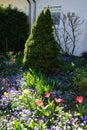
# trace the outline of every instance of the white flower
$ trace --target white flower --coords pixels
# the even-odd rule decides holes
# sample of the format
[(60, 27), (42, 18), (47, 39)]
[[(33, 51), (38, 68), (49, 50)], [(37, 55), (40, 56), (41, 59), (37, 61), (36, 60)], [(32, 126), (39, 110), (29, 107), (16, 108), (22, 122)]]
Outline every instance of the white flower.
[(79, 127), (78, 130), (83, 130), (83, 129)]
[(74, 68), (75, 64), (72, 62), (71, 63), (71, 64)]

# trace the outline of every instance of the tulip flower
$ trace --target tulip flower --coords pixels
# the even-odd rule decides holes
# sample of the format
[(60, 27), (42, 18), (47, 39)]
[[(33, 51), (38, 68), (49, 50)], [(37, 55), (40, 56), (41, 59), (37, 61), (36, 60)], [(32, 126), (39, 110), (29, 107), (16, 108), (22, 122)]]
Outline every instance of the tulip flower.
[(56, 98), (53, 100), (57, 103), (60, 103), (64, 100), (61, 98)]
[(37, 102), (36, 100), (36, 105), (40, 107), (41, 106), (43, 105), (43, 101), (42, 100), (38, 100)]
[(80, 116), (82, 116), (82, 114), (85, 110), (85, 106), (81, 104), (83, 101), (83, 96), (77, 96), (76, 99), (76, 101), (80, 104), (76, 104), (76, 106)]
[(46, 98), (49, 98), (51, 94), (50, 92), (46, 92), (45, 95)]
[(76, 99), (77, 102), (82, 103), (83, 101), (83, 96), (77, 96)]

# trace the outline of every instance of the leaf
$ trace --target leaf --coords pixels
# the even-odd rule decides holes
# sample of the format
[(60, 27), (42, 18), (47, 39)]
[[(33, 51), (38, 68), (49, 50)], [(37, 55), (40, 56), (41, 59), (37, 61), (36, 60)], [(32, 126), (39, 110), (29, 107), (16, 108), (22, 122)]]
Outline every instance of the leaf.
[(29, 125), (30, 128), (34, 129), (34, 120), (32, 119)]
[(15, 130), (18, 130), (19, 128), (19, 123), (15, 118), (14, 122), (14, 126)]
[(17, 130), (25, 130), (24, 126), (22, 126), (24, 125), (19, 123), (21, 122), (18, 122), (15, 118), (14, 123), (14, 129)]
[(48, 116), (49, 116), (49, 112), (45, 109), (42, 109), (38, 107), (38, 109), (43, 115)]

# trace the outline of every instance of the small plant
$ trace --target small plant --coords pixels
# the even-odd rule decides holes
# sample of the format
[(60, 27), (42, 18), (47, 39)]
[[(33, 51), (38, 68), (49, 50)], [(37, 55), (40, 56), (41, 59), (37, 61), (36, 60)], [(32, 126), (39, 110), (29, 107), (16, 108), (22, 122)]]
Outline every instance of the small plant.
[(6, 62), (12, 61), (10, 62), (15, 62), (16, 59), (15, 58), (14, 51), (8, 51), (10, 52), (6, 52), (5, 58)]
[(63, 71), (67, 71), (72, 72), (73, 71), (75, 67), (73, 66), (72, 62), (70, 63), (64, 63), (59, 65), (60, 70)]
[(83, 52), (81, 56), (82, 58), (87, 59), (87, 52)]
[(53, 87), (53, 82), (55, 82), (51, 80), (51, 83), (49, 79), (50, 78), (45, 77), (45, 75), (40, 72), (37, 72), (30, 69), (30, 71), (26, 74), (25, 75), (26, 80), (28, 88), (29, 87), (35, 89), (41, 94), (44, 94), (42, 93), (47, 92), (53, 89), (54, 85)]
[(87, 71), (83, 70), (85, 69), (80, 69), (78, 68), (74, 71), (73, 80), (73, 86), (77, 88), (82, 90), (86, 90), (87, 88)]
[(24, 124), (22, 124), (17, 120), (15, 119), (13, 122), (13, 124), (14, 130), (26, 130), (23, 125)]
[(16, 61), (18, 66), (23, 66), (23, 52), (21, 51), (17, 52), (15, 55)]
[(78, 116), (82, 116), (83, 114), (87, 112), (87, 110), (86, 105), (85, 107), (82, 103), (84, 99), (83, 96), (77, 96), (76, 99), (77, 103), (76, 106), (79, 113), (78, 114), (77, 112)]

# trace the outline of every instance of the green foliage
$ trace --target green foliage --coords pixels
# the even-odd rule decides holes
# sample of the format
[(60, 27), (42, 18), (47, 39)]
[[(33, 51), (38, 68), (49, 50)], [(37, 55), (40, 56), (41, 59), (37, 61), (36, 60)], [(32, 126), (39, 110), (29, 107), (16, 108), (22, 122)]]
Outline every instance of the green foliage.
[(0, 53), (3, 53), (9, 51), (15, 51), (22, 50), (24, 49), (24, 45), (27, 38), (28, 32), (27, 16), (22, 12), (18, 11), (16, 8), (12, 9), (10, 5), (9, 7), (5, 8), (4, 7), (0, 7)]
[(82, 56), (81, 57), (85, 59), (87, 59), (87, 52), (82, 53)]
[(79, 116), (83, 116), (82, 115), (87, 113), (87, 109), (85, 105), (81, 104), (76, 104), (76, 105), (78, 112), (75, 113)]
[(15, 119), (14, 122), (14, 130), (26, 130), (28, 129), (24, 128), (23, 124), (22, 124), (18, 121)]
[(57, 42), (54, 38), (53, 30), (52, 25), (53, 27), (53, 23), (49, 9), (48, 7), (46, 10), (41, 12), (34, 24), (32, 28), (32, 31), (25, 45), (24, 56), (23, 63), (24, 61), (25, 66), (38, 70), (44, 73), (47, 73), (55, 71), (58, 66), (58, 56), (60, 48), (60, 47)]
[(0, 73), (1, 75), (3, 71), (3, 75), (5, 76), (14, 74), (15, 75), (19, 72), (17, 71), (21, 71), (22, 73), (23, 69), (22, 71), (23, 67), (23, 52), (21, 51), (14, 53), (14, 51), (10, 51), (6, 53), (1, 57), (3, 58), (0, 58)]
[(74, 65), (73, 67), (72, 63), (64, 63), (63, 61), (63, 63), (59, 65), (60, 70), (63, 71), (68, 71), (72, 72), (74, 69)]
[(44, 94), (42, 93), (47, 92), (53, 89), (54, 85), (54, 81), (50, 80), (49, 78), (45, 77), (45, 75), (40, 72), (37, 72), (30, 69), (30, 70), (26, 75), (25, 73), (26, 82), (28, 87), (36, 89), (40, 94)]
[(24, 52), (20, 51), (19, 52), (15, 54), (16, 61), (19, 66), (22, 66), (23, 64), (23, 53)]
[(74, 87), (78, 87), (79, 89), (86, 90), (87, 88), (87, 71), (86, 70), (77, 68), (74, 72), (73, 79), (73, 85)]
[(40, 130), (46, 130), (46, 123), (43, 124), (43, 123), (40, 119), (38, 123), (36, 122), (32, 119), (29, 125), (29, 129), (32, 130), (36, 127), (37, 128)]

